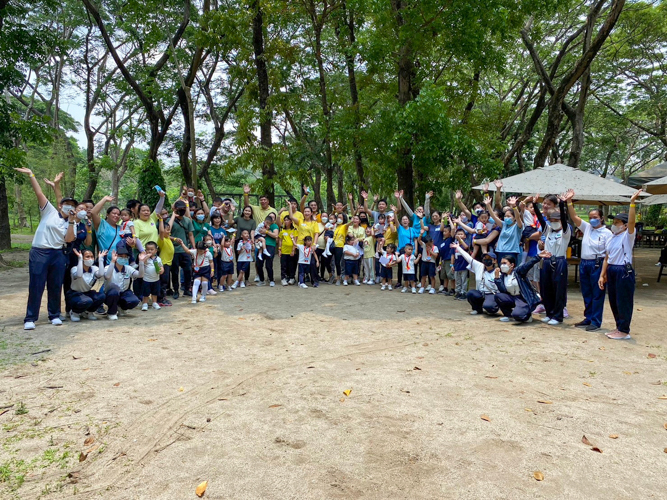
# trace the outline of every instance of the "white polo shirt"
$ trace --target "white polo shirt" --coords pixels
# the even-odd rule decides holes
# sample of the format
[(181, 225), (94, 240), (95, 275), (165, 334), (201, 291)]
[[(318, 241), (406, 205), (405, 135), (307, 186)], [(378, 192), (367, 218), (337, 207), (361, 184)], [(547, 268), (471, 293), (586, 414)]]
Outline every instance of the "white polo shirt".
[(62, 249), (65, 244), (65, 238), (68, 228), (68, 220), (62, 217), (59, 212), (51, 203), (47, 201), (46, 205), (40, 209), (41, 215), (41, 219), (33, 238), (32, 247), (44, 249)]
[(589, 222), (582, 220), (578, 228), (583, 232), (581, 258), (583, 260), (593, 260), (599, 257), (604, 258), (607, 241), (614, 235), (611, 231), (603, 225), (596, 229), (591, 226)]
[(544, 233), (545, 239), (545, 250), (551, 253), (555, 257), (565, 257), (567, 254), (567, 250), (572, 232), (569, 226), (564, 230), (554, 231), (551, 226), (548, 226)]
[(633, 249), (637, 232), (635, 228), (634, 233), (630, 234), (626, 230), (617, 235), (613, 235), (607, 242), (606, 250), (608, 255), (608, 265), (624, 265), (633, 261)]

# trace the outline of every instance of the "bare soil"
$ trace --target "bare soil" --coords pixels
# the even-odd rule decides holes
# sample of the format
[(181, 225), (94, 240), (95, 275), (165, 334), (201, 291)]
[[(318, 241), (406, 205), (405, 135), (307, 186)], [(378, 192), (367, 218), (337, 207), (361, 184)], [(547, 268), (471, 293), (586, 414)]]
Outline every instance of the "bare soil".
[[(208, 480), (207, 499), (459, 498), (463, 499), (585, 498), (590, 499), (665, 498), (667, 457), (667, 346), (664, 338), (667, 321), (667, 280), (656, 284), (658, 250), (638, 250), (638, 277), (632, 341), (611, 341), (599, 333), (587, 333), (571, 326), (582, 317), (583, 304), (577, 287), (571, 279), (568, 309), (572, 317), (562, 326), (502, 324), (495, 318), (470, 316), (468, 304), (447, 297), (381, 292), (378, 287), (251, 288), (218, 295), (196, 306), (179, 298), (171, 308), (134, 312), (114, 323), (104, 319), (52, 327), (43, 315), (35, 332), (22, 331), (28, 280), (27, 267), (0, 271), (0, 498), (22, 498), (184, 499), (195, 498), (196, 485)], [(604, 326), (613, 329), (613, 318), (607, 307)], [(602, 452), (582, 443), (585, 434)], [(542, 482), (533, 477), (537, 470), (545, 476)]]

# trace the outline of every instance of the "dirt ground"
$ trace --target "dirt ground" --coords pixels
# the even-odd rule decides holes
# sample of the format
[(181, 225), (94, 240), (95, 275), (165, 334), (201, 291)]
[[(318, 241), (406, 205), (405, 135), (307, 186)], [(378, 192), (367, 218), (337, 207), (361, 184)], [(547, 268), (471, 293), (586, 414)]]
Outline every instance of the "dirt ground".
[[(571, 281), (568, 309), (572, 317), (562, 326), (502, 324), (496, 318), (470, 316), (468, 304), (444, 297), (381, 292), (378, 287), (248, 288), (218, 295), (197, 306), (181, 300), (161, 311), (135, 312), (113, 324), (106, 319), (54, 327), (46, 323), (45, 305), (36, 331), (22, 331), (28, 280), (27, 268), (0, 271), (0, 498), (22, 498), (186, 499), (195, 497), (195, 486), (208, 480), (207, 499), (455, 498), (460, 499), (592, 498), (609, 499), (665, 498), (667, 461), (667, 279), (656, 284), (658, 250), (638, 250), (638, 283), (632, 341), (611, 341), (599, 333), (586, 333), (571, 326), (583, 315), (578, 286)], [(600, 454), (581, 442), (583, 434), (602, 450)], [(606, 308), (604, 327), (613, 328), (612, 313)]]

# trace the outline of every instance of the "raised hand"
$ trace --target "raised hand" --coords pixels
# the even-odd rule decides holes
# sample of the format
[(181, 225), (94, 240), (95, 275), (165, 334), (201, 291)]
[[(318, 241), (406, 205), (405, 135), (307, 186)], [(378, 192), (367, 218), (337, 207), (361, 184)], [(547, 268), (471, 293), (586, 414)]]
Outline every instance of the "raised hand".
[(434, 193), (433, 191), (430, 191), (426, 193), (426, 198), (430, 198), (433, 197)]
[(52, 181), (46, 178), (43, 178), (44, 183), (49, 186), (55, 189), (55, 183)]
[(31, 169), (22, 167), (18, 167), (20, 168), (14, 168), (14, 170), (20, 173), (23, 173), (28, 175), (32, 175), (33, 173)]
[(483, 201), (484, 201), (485, 205), (489, 206), (491, 205), (491, 201), (492, 201), (490, 197), (486, 196)]
[(499, 179), (498, 179), (494, 181), (494, 185), (495, 185), (497, 190), (499, 191), (501, 190), (503, 186), (503, 182)]
[(117, 261), (117, 252), (114, 250), (113, 249), (111, 256), (111, 262), (114, 263)]
[(575, 191), (572, 189), (568, 189), (566, 192), (561, 195), (561, 199), (566, 202), (573, 199), (575, 195)]
[(391, 205), (390, 207), (393, 212), (396, 213), (398, 212), (398, 210), (396, 206), (395, 205)]
[(302, 185), (303, 192), (307, 195), (310, 194), (310, 188), (308, 186), (304, 185)]
[(483, 190), (484, 192), (488, 192), (489, 188), (489, 182), (485, 182), (483, 185)]
[(243, 190), (244, 194), (249, 194), (251, 191), (250, 186), (248, 184), (244, 184), (243, 186)]
[(105, 196), (104, 199), (105, 203), (109, 203), (114, 201), (115, 198), (113, 196), (107, 195), (109, 196)]
[(362, 190), (361, 193), (361, 195), (364, 200), (368, 199), (368, 194), (367, 192)]
[(108, 250), (105, 250), (98, 253), (98, 259), (106, 257), (108, 254)]
[(145, 252), (141, 252), (138, 256), (139, 263), (140, 262), (144, 262), (147, 258), (147, 254)]
[(73, 247), (72, 251), (80, 260), (82, 257), (82, 255), (80, 251), (74, 248)]
[(374, 197), (373, 198), (374, 202), (377, 202), (379, 198), (380, 197), (376, 194), (372, 196)]
[(198, 190), (197, 193), (197, 197), (200, 201), (204, 201), (205, 198), (203, 192), (200, 190)]
[(643, 191), (643, 189), (640, 189), (636, 191), (631, 198), (631, 203), (635, 203)]
[(457, 190), (455, 194), (455, 198), (460, 201), (463, 197), (461, 190)]
[(398, 199), (400, 198), (400, 194), (398, 190), (395, 190), (394, 192), (394, 196)]
[(507, 199), (507, 202), (511, 208), (515, 208), (517, 203), (517, 197), (513, 196)]
[(533, 203), (537, 203), (538, 199), (539, 200), (540, 195), (541, 194), (537, 193), (533, 196), (532, 201)]
[(64, 176), (64, 172), (59, 172), (56, 176), (54, 180), (54, 181), (55, 184), (59, 184), (61, 180), (62, 180)]
[(404, 192), (404, 190), (399, 190), (399, 197), (402, 198), (403, 198)]

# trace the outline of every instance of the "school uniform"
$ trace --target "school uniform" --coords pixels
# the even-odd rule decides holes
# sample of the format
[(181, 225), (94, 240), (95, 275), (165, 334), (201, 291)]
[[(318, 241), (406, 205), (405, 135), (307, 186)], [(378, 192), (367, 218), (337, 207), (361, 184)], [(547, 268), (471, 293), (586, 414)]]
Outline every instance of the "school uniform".
[(66, 303), (69, 309), (77, 314), (85, 312), (94, 312), (104, 303), (105, 297), (104, 293), (98, 292), (93, 289), (98, 279), (103, 278), (103, 271), (104, 267), (103, 258), (99, 258), (98, 266), (90, 266), (88, 270), (84, 271), (83, 261), (79, 259), (78, 264), (70, 270), (71, 282), (70, 288), (65, 294)]
[(299, 284), (305, 284), (305, 279), (306, 275), (310, 275), (310, 280), (316, 288), (319, 284), (318, 270), (313, 254), (315, 250), (314, 246), (307, 247), (302, 244), (297, 244), (297, 248), (299, 253), (298, 264), (298, 274)]
[[(385, 278), (390, 285), (393, 278), (393, 267), (390, 267), (397, 262), (397, 257), (395, 253), (390, 254), (384, 250), (383, 256), (386, 260), (386, 264), (380, 263), (380, 278)], [(378, 258), (378, 263), (380, 260)]]
[[(498, 307), (495, 301), (495, 294), (499, 291), (495, 282), (495, 269), (489, 271), (483, 263), (473, 259), (471, 255), (466, 252), (459, 247), (457, 250), (457, 262), (462, 261), (467, 265), (467, 269), (474, 274), (476, 282), (476, 286), (474, 290), (467, 291), (466, 298), (473, 310), (480, 314), (485, 311), (490, 314), (496, 314), (498, 311)], [(457, 294), (458, 292), (458, 282), (457, 280)], [(465, 293), (465, 289), (460, 293)]]
[(428, 278), (435, 277), (436, 273), (436, 260), (439, 254), (438, 246), (433, 245), (429, 250), (425, 243), (422, 243), (421, 246), (422, 250), (421, 269), (421, 277), (427, 276)]
[(123, 265), (120, 271), (115, 264), (108, 265), (105, 270), (105, 286), (106, 294), (104, 303), (108, 306), (107, 314), (112, 315), (117, 314), (119, 308), (123, 310), (129, 310), (134, 308), (140, 303), (140, 299), (136, 296), (130, 288), (130, 284), (133, 279), (142, 278), (144, 274), (144, 263), (140, 261), (137, 269), (129, 265)]
[(636, 237), (636, 230), (631, 234), (626, 230), (608, 239), (606, 243), (606, 253), (608, 257), (607, 282), (610, 306), (615, 319), (617, 330), (629, 335), (634, 306), (635, 274), (632, 264), (633, 258), (633, 249)]
[(254, 247), (253, 243), (250, 240), (246, 241), (242, 240), (238, 242), (237, 247), (238, 256), (237, 263), (237, 275), (243, 271), (245, 279), (247, 279), (249, 274), (250, 266), (250, 262), (252, 262)]
[(397, 260), (401, 263), (402, 277), (404, 282), (416, 282), (416, 266), (415, 262), (417, 258), (414, 254), (408, 255), (403, 253)]
[(161, 257), (155, 257), (146, 259), (145, 263), (143, 280), (142, 291), (142, 297), (147, 297), (153, 295), (157, 296), (160, 295), (160, 277), (159, 270), (163, 268)]
[(527, 259), (525, 263), (517, 267), (511, 275), (504, 275), (500, 278), (495, 280), (498, 292), (495, 296), (495, 301), (505, 317), (511, 317), (519, 322), (525, 322), (531, 319), (532, 312), (540, 302), (540, 298), (530, 282), (530, 272), (540, 261), (539, 257), (534, 256)]
[(220, 259), (220, 264), (221, 268), (219, 273), (217, 273), (220, 277), (227, 276), (233, 276), (234, 272), (234, 252), (232, 247), (226, 247), (222, 246), (219, 253)]
[[(346, 244), (343, 248), (345, 271), (345, 275), (351, 277), (355, 275), (359, 276), (359, 259), (361, 255), (361, 252), (357, 246), (348, 245)], [(348, 252), (352, 254), (350, 256)]]
[(600, 329), (602, 323), (606, 289), (600, 289), (598, 284), (601, 273), (608, 240), (613, 236), (611, 231), (602, 224), (599, 228), (595, 229), (586, 221), (582, 221), (578, 228), (583, 234), (581, 252), (581, 260), (579, 268), (580, 286), (585, 306), (584, 313), (585, 320), (583, 324), (592, 324)]
[(572, 233), (569, 225), (558, 231), (553, 230), (549, 224), (544, 232), (545, 240), (545, 251), (552, 253), (552, 258), (543, 258), (540, 279), (543, 304), (546, 312), (546, 317), (562, 322), (564, 318), (563, 311), (567, 303), (567, 289), (568, 267), (566, 258), (567, 250)]

